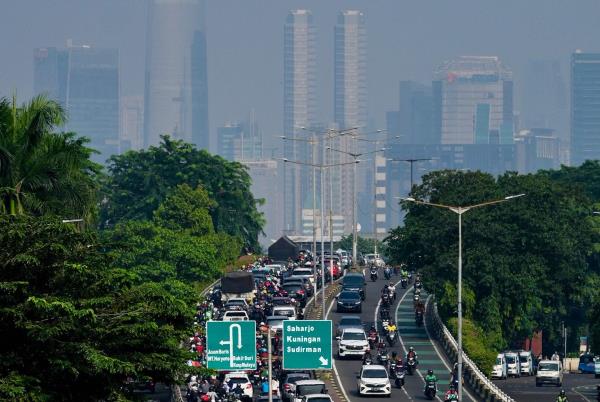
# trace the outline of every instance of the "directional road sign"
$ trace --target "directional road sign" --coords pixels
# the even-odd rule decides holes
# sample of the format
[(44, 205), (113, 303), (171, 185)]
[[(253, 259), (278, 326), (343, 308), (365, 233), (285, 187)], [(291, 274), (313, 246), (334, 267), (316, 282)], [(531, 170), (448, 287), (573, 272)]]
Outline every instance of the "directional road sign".
[(287, 370), (294, 370), (296, 369), (305, 370), (332, 369), (332, 324), (331, 320), (285, 320), (283, 323), (283, 368)]
[(221, 321), (208, 321), (206, 325), (207, 363), (208, 368), (222, 371), (256, 369), (256, 321), (250, 321), (225, 322)]

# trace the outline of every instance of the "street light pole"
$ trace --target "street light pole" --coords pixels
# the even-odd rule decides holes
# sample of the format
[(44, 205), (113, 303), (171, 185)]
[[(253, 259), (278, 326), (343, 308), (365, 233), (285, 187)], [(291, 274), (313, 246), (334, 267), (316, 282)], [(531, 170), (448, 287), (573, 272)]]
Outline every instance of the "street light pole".
[(462, 401), (463, 391), (462, 383), (463, 361), (462, 323), (462, 215), (472, 209), (484, 206), (496, 204), (508, 201), (512, 199), (524, 196), (526, 194), (510, 195), (502, 199), (484, 202), (464, 207), (460, 206), (453, 206), (428, 202), (415, 199), (411, 197), (403, 198), (400, 197), (401, 200), (412, 202), (417, 204), (426, 205), (447, 209), (458, 214), (458, 231), (459, 235), (458, 254), (458, 281), (457, 288), (458, 342), (457, 377), (458, 375), (458, 402)]
[(409, 195), (412, 190), (413, 184), (413, 164), (417, 162), (423, 161), (427, 161), (434, 160), (431, 158), (418, 158), (400, 159), (396, 159), (390, 158), (389, 161), (403, 162), (407, 162), (410, 163), (410, 184)]

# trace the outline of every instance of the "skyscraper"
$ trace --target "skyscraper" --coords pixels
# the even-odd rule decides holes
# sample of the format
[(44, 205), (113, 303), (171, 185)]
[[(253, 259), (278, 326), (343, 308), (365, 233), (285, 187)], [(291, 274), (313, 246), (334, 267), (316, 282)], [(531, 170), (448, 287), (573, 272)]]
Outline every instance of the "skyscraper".
[(262, 147), (262, 136), (257, 123), (251, 118), (244, 122), (226, 122), (224, 125), (217, 128), (218, 149), (217, 153), (224, 158), (228, 160), (241, 162), (263, 160)]
[(434, 111), (434, 137), (439, 138), (442, 144), (488, 144), (492, 143), (509, 144), (513, 143), (513, 89), (512, 72), (502, 64), (498, 57), (462, 56), (457, 59), (445, 62), (435, 73), (435, 79), (433, 83)]
[(571, 62), (571, 165), (576, 166), (587, 160), (600, 159), (600, 53), (585, 53), (578, 51), (572, 55)]
[[(284, 135), (288, 138), (295, 139), (305, 132), (302, 128), (311, 129), (315, 123), (316, 101), (315, 88), (316, 82), (315, 30), (312, 13), (308, 10), (293, 10), (288, 13), (284, 27), (284, 78), (283, 109)], [(302, 201), (302, 183), (310, 175), (309, 168), (299, 165), (292, 165), (288, 163), (284, 165), (283, 189), (284, 195), (284, 229), (288, 234), (300, 229)], [(307, 159), (307, 154), (303, 151), (306, 147), (296, 141), (284, 141), (284, 157), (290, 160)]]
[[(343, 130), (355, 127), (364, 130), (367, 125), (367, 102), (366, 61), (367, 53), (365, 15), (359, 10), (346, 10), (339, 13), (334, 30), (334, 120), (338, 128)], [(347, 217), (352, 216), (354, 199), (353, 195), (355, 183), (366, 192), (372, 192), (371, 186), (373, 181), (368, 179), (370, 171), (375, 165), (363, 165), (357, 174), (361, 177), (353, 178), (354, 172), (351, 166), (344, 166), (337, 168), (332, 168), (331, 174), (334, 181), (340, 183), (341, 205), (341, 211), (336, 211)], [(346, 135), (337, 142), (339, 149), (348, 152), (357, 153), (357, 143)], [(341, 162), (350, 163), (353, 157), (346, 155), (341, 158)], [(349, 233), (352, 229), (351, 219), (347, 219), (346, 229)], [(362, 222), (363, 227), (373, 220), (372, 219)], [(369, 197), (367, 204), (372, 203)], [(367, 211), (367, 216), (372, 215)]]
[(34, 50), (34, 86), (36, 93), (46, 93), (52, 98), (60, 102), (68, 113), (68, 120), (65, 129), (90, 138), (90, 146), (101, 153), (93, 156), (93, 160), (103, 162), (112, 155), (120, 153), (119, 130), (119, 54), (117, 49), (107, 49), (95, 48), (87, 45), (73, 46), (70, 40), (66, 49), (40, 48)]
[(143, 104), (143, 96), (127, 96), (121, 98), (121, 118), (120, 133), (121, 151), (123, 152), (127, 150), (138, 150), (142, 149), (144, 144), (143, 137), (143, 113), (144, 109)]
[(146, 46), (145, 104), (144, 119), (145, 146), (154, 145), (160, 141), (160, 135), (165, 134), (196, 144), (199, 148), (208, 149), (209, 145), (206, 40), (204, 21), (204, 0), (151, 0), (149, 5)]
[(334, 32), (334, 119), (341, 130), (353, 127), (365, 128), (367, 121), (367, 94), (366, 71), (366, 36), (365, 17), (362, 12), (355, 10), (348, 10), (340, 12)]

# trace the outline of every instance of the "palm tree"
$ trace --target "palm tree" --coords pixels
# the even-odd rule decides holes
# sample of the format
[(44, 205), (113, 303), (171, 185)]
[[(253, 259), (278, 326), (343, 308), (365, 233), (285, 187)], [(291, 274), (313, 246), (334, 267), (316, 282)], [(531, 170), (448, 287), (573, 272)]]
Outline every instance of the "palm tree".
[(65, 217), (78, 216), (89, 220), (95, 208), (96, 177), (100, 171), (100, 166), (88, 160), (93, 150), (86, 147), (87, 139), (77, 138), (74, 133), (54, 132), (57, 128), (65, 124), (66, 118), (64, 110), (57, 102), (42, 95), (33, 98), (30, 102), (17, 107), (15, 97), (11, 102), (4, 98), (0, 99), (0, 214), (53, 214)]

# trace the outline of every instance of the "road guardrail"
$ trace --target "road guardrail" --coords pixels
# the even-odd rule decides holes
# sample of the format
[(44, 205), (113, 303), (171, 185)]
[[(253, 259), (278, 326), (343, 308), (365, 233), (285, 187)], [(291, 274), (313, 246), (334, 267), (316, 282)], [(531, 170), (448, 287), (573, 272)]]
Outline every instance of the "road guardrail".
[[(482, 401), (491, 402), (515, 402), (515, 400), (505, 393), (492, 382), (463, 351), (463, 362), (464, 368), (463, 372), (465, 381), (469, 383), (470, 387)], [(438, 313), (437, 305), (434, 301), (430, 300), (427, 304), (427, 315), (431, 318), (428, 323), (433, 333), (444, 348), (451, 361), (456, 361), (458, 354), (458, 344), (451, 333), (441, 320)]]

